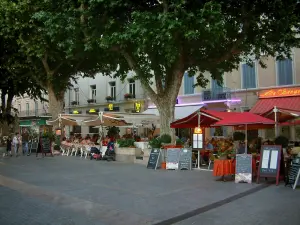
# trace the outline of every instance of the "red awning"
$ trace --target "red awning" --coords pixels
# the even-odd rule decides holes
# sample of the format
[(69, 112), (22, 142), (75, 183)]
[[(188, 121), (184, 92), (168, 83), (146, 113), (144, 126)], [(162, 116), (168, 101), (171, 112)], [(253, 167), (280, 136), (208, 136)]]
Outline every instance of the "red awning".
[(250, 111), (252, 113), (258, 114), (261, 115), (271, 110), (276, 106), (278, 108), (284, 109), (289, 111), (293, 111), (300, 112), (300, 96), (296, 96), (294, 97), (283, 97), (273, 98), (259, 99), (258, 101)]
[[(281, 122), (280, 123), (288, 121), (294, 119), (298, 117), (300, 117), (300, 112), (299, 112), (292, 110), (287, 109), (277, 108), (277, 122)], [(271, 119), (275, 121), (275, 116), (274, 109), (270, 109), (270, 110), (260, 115), (262, 116)], [(300, 105), (300, 102), (299, 103)]]
[(274, 125), (274, 121), (252, 113), (248, 112), (236, 112), (234, 113), (228, 113), (226, 117), (212, 125), (213, 126), (236, 126), (236, 128), (241, 129), (245, 129), (245, 125), (247, 125), (247, 129), (256, 129), (259, 127), (260, 129), (263, 128), (269, 127)]
[(178, 120), (172, 123), (171, 124), (171, 128), (193, 128), (198, 126), (198, 113), (200, 113), (200, 123), (201, 127), (209, 127), (217, 121), (221, 120), (221, 119), (226, 117), (227, 112), (222, 112), (211, 110), (206, 110), (202, 109), (198, 111), (197, 111), (186, 117)]

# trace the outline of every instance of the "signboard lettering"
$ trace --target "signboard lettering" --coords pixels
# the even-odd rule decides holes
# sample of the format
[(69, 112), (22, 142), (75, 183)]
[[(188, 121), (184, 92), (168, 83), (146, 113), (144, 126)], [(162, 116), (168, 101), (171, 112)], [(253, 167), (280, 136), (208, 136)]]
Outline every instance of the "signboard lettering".
[(160, 154), (160, 149), (152, 149), (150, 153), (148, 162), (147, 167), (149, 169), (157, 169), (158, 166), (158, 162)]
[(189, 149), (186, 148), (182, 149), (180, 153), (179, 164), (179, 169), (182, 170), (191, 170), (192, 166), (192, 150), (190, 149)]
[(260, 164), (258, 170), (257, 183), (259, 183), (260, 176), (261, 177), (266, 177), (264, 178), (272, 177), (276, 178), (276, 185), (280, 184), (279, 183), (280, 159), (281, 161), (281, 146), (277, 145), (264, 145), (261, 147)]
[(166, 165), (166, 169), (173, 169), (177, 170), (179, 167), (179, 160), (181, 149), (179, 148), (168, 148), (167, 151)]
[(252, 155), (250, 154), (237, 154), (236, 157), (236, 170), (235, 179), (235, 183), (252, 183)]
[(296, 96), (300, 96), (300, 88), (283, 88), (279, 89), (273, 89), (262, 92), (259, 94), (259, 98), (268, 98), (281, 97)]

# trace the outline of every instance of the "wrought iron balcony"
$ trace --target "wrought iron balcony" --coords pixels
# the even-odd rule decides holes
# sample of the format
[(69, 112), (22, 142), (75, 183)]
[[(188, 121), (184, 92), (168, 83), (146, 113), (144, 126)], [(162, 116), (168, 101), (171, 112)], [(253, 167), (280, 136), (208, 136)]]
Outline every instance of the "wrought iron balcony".
[(47, 111), (40, 109), (42, 110), (28, 110), (20, 111), (18, 114), (17, 112), (18, 117), (34, 117), (47, 116), (51, 116)]
[(202, 92), (202, 101), (207, 101), (220, 100), (224, 100), (231, 99), (231, 90), (230, 88), (222, 87), (224, 88), (211, 89), (207, 89), (203, 91)]

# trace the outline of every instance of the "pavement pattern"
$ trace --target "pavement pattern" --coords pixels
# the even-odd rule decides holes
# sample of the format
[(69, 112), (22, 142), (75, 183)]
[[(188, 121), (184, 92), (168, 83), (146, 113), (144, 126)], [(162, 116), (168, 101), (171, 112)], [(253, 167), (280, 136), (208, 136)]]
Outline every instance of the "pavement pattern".
[(150, 170), (141, 165), (128, 164), (115, 162), (97, 161), (71, 156), (60, 156), (41, 158), (21, 156), (17, 158), (0, 158), (0, 225), (22, 224), (33, 225), (37, 224), (78, 225), (91, 224), (104, 225), (132, 225), (155, 224), (159, 225), (178, 224), (182, 225), (199, 224), (218, 224), (222, 225), (249, 224), (279, 224), (300, 225), (300, 190), (293, 190), (289, 187), (260, 184), (236, 184), (232, 182), (217, 182), (210, 171), (180, 171)]

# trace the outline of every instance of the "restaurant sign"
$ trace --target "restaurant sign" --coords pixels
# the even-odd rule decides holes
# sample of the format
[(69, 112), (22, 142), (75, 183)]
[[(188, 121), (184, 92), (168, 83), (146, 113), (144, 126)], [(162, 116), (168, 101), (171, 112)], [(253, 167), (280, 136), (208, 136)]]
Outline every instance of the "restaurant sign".
[(300, 87), (296, 88), (287, 88), (273, 89), (264, 91), (259, 94), (259, 98), (268, 98), (283, 97), (300, 96)]

